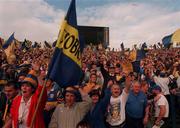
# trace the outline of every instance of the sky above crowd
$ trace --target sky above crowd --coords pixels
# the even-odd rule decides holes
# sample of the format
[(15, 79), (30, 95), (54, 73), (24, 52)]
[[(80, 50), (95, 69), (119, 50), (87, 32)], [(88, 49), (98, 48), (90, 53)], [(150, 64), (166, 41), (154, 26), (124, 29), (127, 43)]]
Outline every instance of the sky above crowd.
[[(120, 48), (120, 43), (124, 42), (125, 47), (130, 47), (135, 44), (139, 44), (145, 42), (150, 45), (156, 43), (161, 42), (161, 39), (165, 36), (171, 34), (179, 28), (180, 28), (180, 0), (76, 0), (76, 4), (77, 16), (78, 25), (95, 26), (106, 26), (110, 28), (110, 47)], [(14, 31), (16, 39), (20, 40), (24, 40), (24, 38), (34, 41), (42, 42), (46, 40), (47, 41), (52, 42), (57, 39), (58, 34), (60, 27), (60, 25), (68, 9), (71, 0), (0, 0), (0, 37), (7, 39)]]

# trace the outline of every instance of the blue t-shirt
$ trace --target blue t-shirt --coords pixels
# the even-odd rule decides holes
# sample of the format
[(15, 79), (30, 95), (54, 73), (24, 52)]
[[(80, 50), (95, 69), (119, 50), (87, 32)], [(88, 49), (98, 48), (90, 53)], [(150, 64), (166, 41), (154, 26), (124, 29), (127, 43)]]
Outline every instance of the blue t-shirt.
[(126, 103), (126, 112), (130, 117), (137, 118), (143, 118), (144, 116), (145, 109), (147, 105), (147, 98), (145, 94), (141, 91), (136, 95), (132, 92), (134, 91), (130, 91), (128, 99)]

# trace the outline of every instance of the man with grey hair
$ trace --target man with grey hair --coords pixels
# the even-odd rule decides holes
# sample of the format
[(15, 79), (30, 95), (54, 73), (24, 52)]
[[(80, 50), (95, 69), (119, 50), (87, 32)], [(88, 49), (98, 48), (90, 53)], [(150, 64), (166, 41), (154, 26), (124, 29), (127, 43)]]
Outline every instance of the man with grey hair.
[(132, 85), (132, 89), (129, 93), (129, 95), (128, 99), (126, 103), (126, 127), (131, 128), (144, 128), (144, 125), (146, 125), (148, 121), (148, 115), (147, 102), (147, 98), (145, 94), (141, 91), (141, 86), (139, 82), (138, 81), (134, 81)]

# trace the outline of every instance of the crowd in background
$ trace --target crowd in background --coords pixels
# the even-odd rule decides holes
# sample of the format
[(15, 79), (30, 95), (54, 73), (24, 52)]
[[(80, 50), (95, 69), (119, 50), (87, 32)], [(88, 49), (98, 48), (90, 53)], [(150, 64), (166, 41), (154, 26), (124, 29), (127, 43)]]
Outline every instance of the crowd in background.
[[(79, 85), (63, 88), (52, 80), (46, 77), (48, 66), (52, 56), (54, 48), (30, 47), (24, 50), (17, 46), (14, 50), (14, 54), (8, 57), (2, 47), (0, 51), (0, 106), (0, 127), (9, 128), (7, 127), (23, 128), (31, 126), (32, 119), (44, 81), (47, 79), (46, 88), (43, 94), (41, 102), (36, 115), (33, 127), (37, 128), (41, 127), (60, 128), (143, 128), (156, 128), (160, 127), (169, 128), (173, 127), (173, 122), (176, 118), (174, 114), (176, 110), (180, 113), (178, 109), (180, 105), (179, 99), (180, 93), (179, 89), (180, 85), (180, 48), (168, 48), (170, 49), (161, 48), (155, 49), (151, 48), (147, 48), (145, 57), (138, 61), (133, 59), (132, 53), (137, 51), (137, 49), (129, 50), (113, 50), (103, 48), (101, 45), (97, 46), (89, 45), (83, 50), (82, 57), (82, 64), (83, 76)], [(140, 63), (135, 66), (136, 62)]]

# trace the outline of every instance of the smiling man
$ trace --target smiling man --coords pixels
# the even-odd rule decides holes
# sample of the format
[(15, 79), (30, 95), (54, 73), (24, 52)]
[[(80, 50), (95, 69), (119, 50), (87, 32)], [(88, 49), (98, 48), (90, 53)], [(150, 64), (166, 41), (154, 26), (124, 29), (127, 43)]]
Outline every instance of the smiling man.
[(131, 84), (131, 79), (132, 79), (130, 75), (129, 74), (126, 78), (125, 85), (125, 87), (122, 91), (119, 84), (114, 83), (111, 88), (112, 95), (110, 99), (110, 103), (108, 108), (108, 112), (107, 121), (109, 125), (110, 128), (123, 128), (125, 123), (125, 107), (128, 97)]
[(78, 89), (80, 93), (82, 98), (82, 102), (76, 102), (77, 94), (77, 90), (72, 87), (68, 87), (65, 92), (65, 103), (61, 104), (58, 105), (55, 110), (52, 116), (51, 121), (49, 125), (49, 128), (75, 128), (78, 123), (82, 120), (86, 113), (90, 110), (92, 103), (91, 99), (88, 95), (87, 93), (83, 92), (84, 91), (80, 88)]
[(147, 102), (147, 98), (145, 94), (141, 91), (141, 83), (140, 85), (139, 81), (134, 81), (132, 85), (132, 90), (130, 91), (129, 96), (127, 100), (126, 107), (126, 127), (129, 128), (144, 128), (144, 125), (146, 125), (148, 120), (148, 113)]

